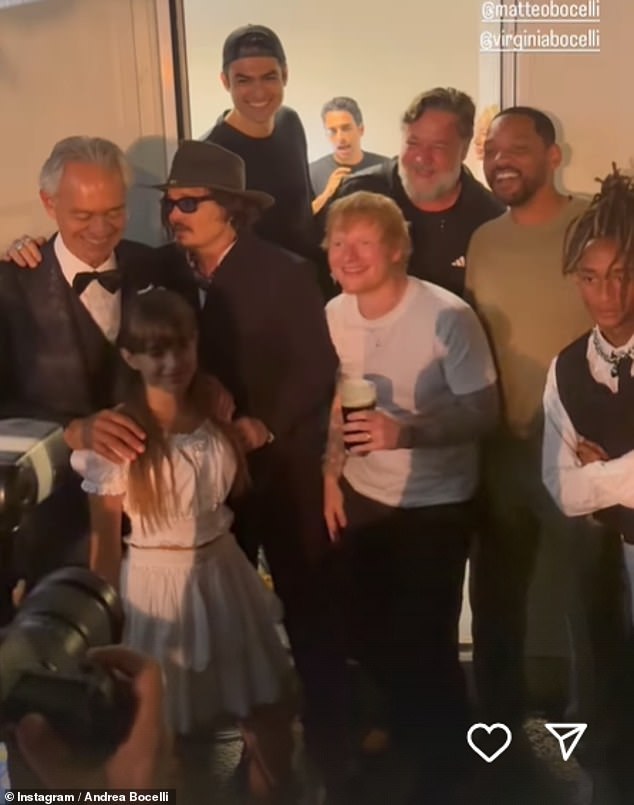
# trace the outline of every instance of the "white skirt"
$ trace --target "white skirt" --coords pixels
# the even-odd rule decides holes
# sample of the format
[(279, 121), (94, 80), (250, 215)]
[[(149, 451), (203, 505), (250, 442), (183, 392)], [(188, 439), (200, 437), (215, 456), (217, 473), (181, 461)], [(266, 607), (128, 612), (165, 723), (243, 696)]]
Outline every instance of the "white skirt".
[(255, 705), (274, 703), (282, 697), (289, 674), (290, 664), (275, 625), (282, 615), (279, 603), (249, 562), (231, 534), (227, 533), (202, 548), (187, 550), (131, 547), (122, 564), (121, 589), (125, 614), (123, 643), (155, 658), (161, 663), (165, 677), (167, 714), (173, 729), (180, 735), (211, 726), (220, 716), (246, 717)]

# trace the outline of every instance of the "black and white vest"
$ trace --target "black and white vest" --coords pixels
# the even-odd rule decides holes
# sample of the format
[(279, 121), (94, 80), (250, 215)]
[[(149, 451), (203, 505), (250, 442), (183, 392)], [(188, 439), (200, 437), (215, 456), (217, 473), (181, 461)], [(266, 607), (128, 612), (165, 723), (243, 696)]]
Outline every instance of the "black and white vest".
[[(556, 365), (556, 376), (560, 399), (575, 429), (579, 435), (601, 446), (611, 459), (615, 459), (634, 449), (634, 379), (629, 372), (620, 372), (618, 393), (593, 379), (586, 356), (589, 334), (586, 334), (571, 344), (560, 353)], [(597, 518), (623, 535), (626, 542), (634, 544), (634, 510), (619, 505), (596, 513)]]

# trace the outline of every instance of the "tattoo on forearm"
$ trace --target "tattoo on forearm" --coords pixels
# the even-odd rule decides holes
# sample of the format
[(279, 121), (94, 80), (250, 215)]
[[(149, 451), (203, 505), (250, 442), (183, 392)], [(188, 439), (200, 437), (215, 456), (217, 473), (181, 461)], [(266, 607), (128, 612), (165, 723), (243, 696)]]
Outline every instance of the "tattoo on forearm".
[(323, 471), (324, 475), (331, 475), (338, 478), (341, 476), (346, 459), (346, 455), (342, 429), (343, 425), (343, 418), (340, 405), (335, 401), (332, 406), (328, 433), (327, 444), (323, 462)]

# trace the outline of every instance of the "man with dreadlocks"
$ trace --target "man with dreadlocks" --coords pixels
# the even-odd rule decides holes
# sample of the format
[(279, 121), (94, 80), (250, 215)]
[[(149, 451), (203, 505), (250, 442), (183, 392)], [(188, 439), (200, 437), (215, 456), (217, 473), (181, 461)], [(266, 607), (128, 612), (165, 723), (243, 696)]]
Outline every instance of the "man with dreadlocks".
[(561, 275), (561, 258), (564, 236), (569, 222), (583, 212), (587, 202), (559, 193), (554, 180), (562, 159), (552, 121), (541, 111), (528, 107), (515, 107), (504, 110), (492, 120), (485, 140), (484, 171), (493, 193), (510, 208), (501, 217), (483, 224), (472, 236), (467, 257), (466, 288), (488, 330), (497, 361), (504, 407), (503, 423), (483, 447), (483, 518), (473, 561), (474, 670), (483, 717), (519, 727), (527, 706), (524, 679), (550, 677), (551, 671), (567, 667), (568, 637), (565, 594), (559, 572), (567, 561), (569, 524), (554, 505), (541, 481), (542, 394), (550, 360), (567, 344), (587, 330), (591, 323), (571, 280)]
[[(543, 481), (561, 510), (570, 517), (595, 516), (597, 535), (594, 567), (585, 566), (585, 576), (590, 579), (591, 589), (581, 590), (586, 605), (593, 600), (601, 602), (600, 619), (588, 636), (597, 671), (595, 705), (603, 721), (611, 711), (631, 714), (632, 702), (623, 711), (618, 680), (625, 634), (620, 597), (620, 560), (622, 551), (630, 587), (630, 629), (634, 616), (634, 485), (634, 281), (634, 180), (619, 173), (614, 164), (612, 173), (601, 182), (601, 190), (567, 235), (564, 256), (564, 273), (574, 275), (581, 295), (594, 323), (593, 328), (564, 349), (551, 363), (544, 394), (545, 423), (543, 453)], [(612, 736), (622, 758), (624, 745), (631, 746), (620, 732)]]

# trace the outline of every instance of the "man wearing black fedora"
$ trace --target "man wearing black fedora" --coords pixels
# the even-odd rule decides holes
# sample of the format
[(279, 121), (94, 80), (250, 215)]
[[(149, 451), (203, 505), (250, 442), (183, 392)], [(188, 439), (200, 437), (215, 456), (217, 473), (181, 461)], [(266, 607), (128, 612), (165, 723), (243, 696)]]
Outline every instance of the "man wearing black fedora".
[(327, 329), (322, 299), (310, 262), (257, 237), (250, 229), (259, 214), (274, 203), (267, 193), (246, 189), (243, 159), (218, 145), (186, 140), (175, 155), (161, 202), (164, 220), (175, 241), (162, 249), (166, 284), (189, 299), (200, 313), (201, 364), (233, 394), (236, 407), (235, 423), (248, 452), (252, 484), (249, 493), (235, 504), (237, 538), (253, 562), (259, 545), (263, 545), (277, 591), (285, 606), (285, 622), (305, 698), (304, 724), (307, 747), (330, 783), (339, 776), (346, 755), (342, 747), (346, 719), (344, 650), (336, 629), (339, 620), (329, 566), (331, 546), (322, 516), (321, 460), (326, 438), (326, 417), (338, 363)]

